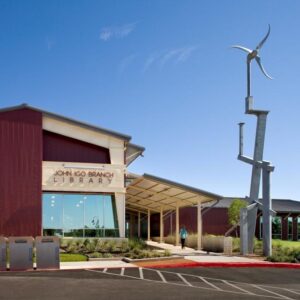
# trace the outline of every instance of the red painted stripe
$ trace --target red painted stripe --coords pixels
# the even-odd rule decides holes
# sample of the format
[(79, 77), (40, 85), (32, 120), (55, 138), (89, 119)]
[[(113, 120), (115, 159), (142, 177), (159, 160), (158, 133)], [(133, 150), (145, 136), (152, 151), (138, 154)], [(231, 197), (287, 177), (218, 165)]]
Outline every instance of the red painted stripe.
[(178, 268), (199, 267), (215, 267), (240, 268), (238, 267), (247, 268), (287, 268), (300, 269), (300, 264), (288, 263), (277, 263), (263, 262), (259, 263), (253, 262), (254, 263), (242, 262), (225, 263), (221, 262), (193, 262), (189, 263), (190, 262), (186, 263), (166, 264), (148, 265), (144, 267), (151, 268)]

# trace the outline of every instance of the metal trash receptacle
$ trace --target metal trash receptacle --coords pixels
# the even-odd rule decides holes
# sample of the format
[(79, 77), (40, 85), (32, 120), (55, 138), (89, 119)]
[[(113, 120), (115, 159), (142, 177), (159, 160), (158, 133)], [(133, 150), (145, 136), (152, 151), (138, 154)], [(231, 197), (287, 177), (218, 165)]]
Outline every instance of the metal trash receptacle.
[(3, 237), (0, 237), (0, 271), (6, 271), (7, 269), (7, 238)]
[(55, 236), (38, 236), (40, 237), (36, 237), (35, 241), (36, 253), (36, 263), (37, 269), (59, 269), (60, 267), (59, 246), (59, 238)]
[(33, 240), (35, 240), (31, 237), (9, 237), (9, 262), (10, 270), (26, 270), (33, 269)]

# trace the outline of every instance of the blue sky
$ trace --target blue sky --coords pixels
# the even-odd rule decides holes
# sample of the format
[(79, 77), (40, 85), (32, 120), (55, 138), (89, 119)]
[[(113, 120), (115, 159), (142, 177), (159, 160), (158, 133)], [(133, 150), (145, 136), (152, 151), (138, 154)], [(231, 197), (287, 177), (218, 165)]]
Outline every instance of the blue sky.
[(253, 94), (256, 108), (270, 110), (268, 120), (264, 159), (272, 162), (276, 168), (272, 178), (272, 197), (277, 198), (288, 198), (300, 200), (299, 182), (300, 178), (299, 102), (300, 62), (299, 55), (300, 1), (294, 1), (140, 1), (74, 1), (29, 1), (0, 0), (0, 107), (16, 105), (24, 102), (37, 107), (131, 135), (134, 143), (146, 146), (145, 156), (131, 165), (130, 170), (136, 173), (149, 173), (227, 196), (244, 196), (249, 194), (251, 167), (236, 159), (238, 152), (238, 122), (245, 121), (245, 154), (252, 156), (254, 144), (255, 118), (244, 114), (244, 99), (246, 95), (246, 57), (241, 51), (230, 49), (230, 45), (240, 44), (253, 49), (266, 33), (271, 23), (271, 35), (261, 51), (262, 62), (267, 71), (275, 80), (269, 80), (253, 65)]

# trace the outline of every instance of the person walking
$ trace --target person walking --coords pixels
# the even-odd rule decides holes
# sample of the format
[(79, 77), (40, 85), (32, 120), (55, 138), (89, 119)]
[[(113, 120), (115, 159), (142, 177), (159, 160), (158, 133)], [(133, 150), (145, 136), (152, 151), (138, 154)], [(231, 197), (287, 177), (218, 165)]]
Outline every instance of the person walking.
[(179, 235), (180, 233), (181, 244), (183, 250), (185, 246), (185, 241), (187, 237), (188, 234), (186, 229), (184, 225), (183, 225), (181, 229), (180, 230)]

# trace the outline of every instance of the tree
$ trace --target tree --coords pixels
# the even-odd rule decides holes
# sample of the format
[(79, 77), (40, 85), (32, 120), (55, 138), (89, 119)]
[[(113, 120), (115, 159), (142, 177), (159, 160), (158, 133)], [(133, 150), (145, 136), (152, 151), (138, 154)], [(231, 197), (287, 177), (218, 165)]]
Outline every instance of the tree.
[(239, 224), (240, 220), (240, 211), (241, 209), (246, 207), (248, 203), (247, 201), (239, 199), (234, 199), (228, 209), (228, 218), (229, 222), (232, 226), (236, 226), (236, 236), (237, 234), (237, 225)]

